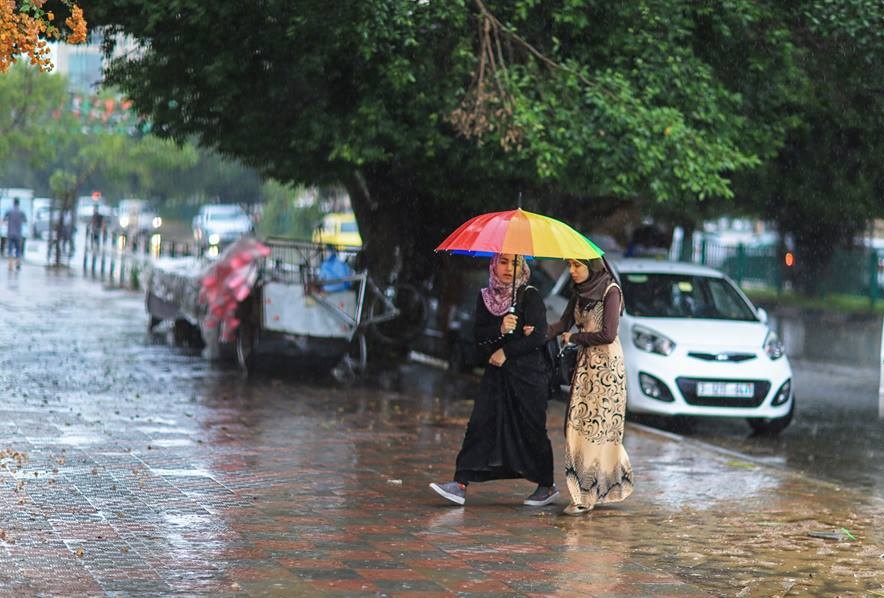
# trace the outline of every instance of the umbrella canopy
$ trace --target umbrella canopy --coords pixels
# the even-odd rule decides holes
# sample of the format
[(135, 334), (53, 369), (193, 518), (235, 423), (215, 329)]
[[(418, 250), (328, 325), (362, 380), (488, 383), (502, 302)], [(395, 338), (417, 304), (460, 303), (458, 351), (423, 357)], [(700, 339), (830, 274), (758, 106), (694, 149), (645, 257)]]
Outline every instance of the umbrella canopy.
[(542, 215), (517, 209), (515, 210), (483, 214), (470, 219), (453, 232), (435, 250), (479, 256), (488, 256), (500, 253), (547, 258), (570, 259), (590, 259), (599, 258), (605, 253), (587, 238), (563, 222)]

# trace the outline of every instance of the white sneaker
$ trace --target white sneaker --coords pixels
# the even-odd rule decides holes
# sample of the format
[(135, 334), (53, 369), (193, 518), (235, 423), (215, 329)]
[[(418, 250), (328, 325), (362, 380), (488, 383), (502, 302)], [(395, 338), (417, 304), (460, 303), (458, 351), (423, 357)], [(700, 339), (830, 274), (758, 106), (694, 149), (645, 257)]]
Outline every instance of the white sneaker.
[(465, 486), (463, 486), (457, 482), (454, 481), (442, 484), (430, 483), (429, 486), (440, 495), (449, 500), (459, 505), (465, 505)]

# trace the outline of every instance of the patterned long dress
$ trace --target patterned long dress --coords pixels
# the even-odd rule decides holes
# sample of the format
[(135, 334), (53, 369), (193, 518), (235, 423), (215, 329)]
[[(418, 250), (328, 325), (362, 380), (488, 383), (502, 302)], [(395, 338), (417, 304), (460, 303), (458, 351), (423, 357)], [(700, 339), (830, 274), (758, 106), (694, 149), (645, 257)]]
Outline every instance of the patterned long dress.
[[(574, 503), (590, 508), (600, 503), (618, 502), (628, 497), (633, 492), (633, 472), (628, 456), (622, 444), (624, 430), (626, 399), (626, 380), (623, 353), (619, 336), (611, 344), (583, 346), (579, 350), (565, 425), (565, 469), (567, 485)], [(592, 307), (582, 311), (575, 303), (574, 320), (581, 332), (599, 332), (602, 327), (605, 301), (599, 301)], [(612, 283), (605, 291), (605, 295), (618, 286)]]

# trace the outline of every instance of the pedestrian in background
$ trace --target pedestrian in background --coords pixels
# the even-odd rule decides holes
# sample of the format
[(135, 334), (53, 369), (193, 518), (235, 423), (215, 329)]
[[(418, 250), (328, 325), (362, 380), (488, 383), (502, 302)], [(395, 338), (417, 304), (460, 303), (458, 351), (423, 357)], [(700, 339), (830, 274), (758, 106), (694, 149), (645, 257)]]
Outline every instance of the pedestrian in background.
[(326, 284), (321, 287), (324, 292), (336, 292), (350, 289), (352, 285), (351, 281), (341, 280), (349, 277), (353, 275), (353, 270), (348, 263), (340, 258), (336, 248), (332, 245), (326, 245), (326, 256), (321, 264), (318, 276), (320, 280), (340, 280), (330, 284)]
[[(542, 350), (546, 337), (545, 307), (539, 291), (527, 284), (531, 272), (523, 260), (510, 254), (497, 254), (489, 264), (489, 282), (476, 299), (475, 336), (480, 353), (486, 361), (484, 373), (456, 465), (454, 481), (430, 485), (438, 494), (457, 504), (465, 504), (467, 485), (472, 482), (524, 478), (537, 484), (537, 489), (522, 503), (531, 506), (541, 506), (551, 503), (559, 494), (554, 484), (553, 455), (546, 428), (546, 411), (549, 394), (547, 365)], [(515, 289), (517, 313), (510, 313)]]
[(74, 236), (76, 228), (74, 224), (74, 214), (72, 208), (68, 208), (63, 210), (60, 216), (61, 222), (61, 235), (62, 251), (65, 251), (69, 257), (73, 256), (75, 250), (74, 243)]
[[(633, 492), (633, 472), (628, 456), (622, 444), (624, 429), (626, 401), (626, 382), (624, 357), (618, 334), (619, 320), (623, 310), (622, 291), (606, 261), (600, 258), (591, 260), (568, 260), (570, 274), (574, 285), (572, 296), (560, 320), (548, 327), (549, 339), (561, 334), (563, 343), (576, 343), (579, 347), (576, 367), (571, 384), (571, 393), (565, 419), (565, 476), (572, 502), (563, 511), (569, 515), (580, 515), (591, 511), (596, 504), (622, 501)], [(579, 332), (570, 332), (575, 324)]]
[(7, 225), (7, 236), (8, 244), (7, 248), (8, 264), (8, 269), (13, 271), (13, 267), (17, 270), (21, 268), (21, 258), (23, 250), (23, 226), (27, 221), (26, 215), (20, 208), (20, 202), (19, 198), (15, 198), (13, 202), (13, 207), (7, 211), (3, 218), (4, 221)]
[(105, 232), (106, 223), (104, 215), (100, 213), (98, 205), (93, 207), (93, 211), (88, 228), (89, 232), (88, 237), (91, 241), (90, 251), (95, 251), (101, 246)]

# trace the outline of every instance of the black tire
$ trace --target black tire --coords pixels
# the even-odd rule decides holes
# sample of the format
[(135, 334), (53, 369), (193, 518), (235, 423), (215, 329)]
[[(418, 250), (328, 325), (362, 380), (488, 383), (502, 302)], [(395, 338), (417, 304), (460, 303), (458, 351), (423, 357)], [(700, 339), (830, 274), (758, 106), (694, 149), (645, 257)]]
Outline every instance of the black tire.
[[(416, 339), (425, 329), (428, 317), (428, 308), (426, 299), (420, 291), (412, 285), (405, 283), (395, 285), (395, 291), (391, 300), (393, 304), (400, 312), (396, 318), (385, 322), (370, 325), (369, 330), (373, 337), (382, 342), (395, 345), (405, 345)], [(379, 297), (373, 297), (369, 309), (370, 318), (381, 314), (385, 311), (384, 301)]]
[(188, 345), (190, 332), (190, 325), (185, 319), (175, 319), (172, 330), (172, 335), (174, 346), (179, 347)]
[(672, 416), (667, 419), (666, 426), (669, 430), (679, 434), (690, 434), (694, 432), (696, 423), (696, 419), (692, 416), (680, 415)]
[(161, 319), (151, 315), (150, 317), (149, 315), (148, 329), (148, 333), (152, 333), (157, 325), (162, 321)]
[(755, 434), (757, 435), (774, 436), (779, 434), (789, 426), (794, 416), (795, 410), (795, 398), (793, 395), (791, 406), (787, 414), (779, 418), (747, 418), (747, 421)]

